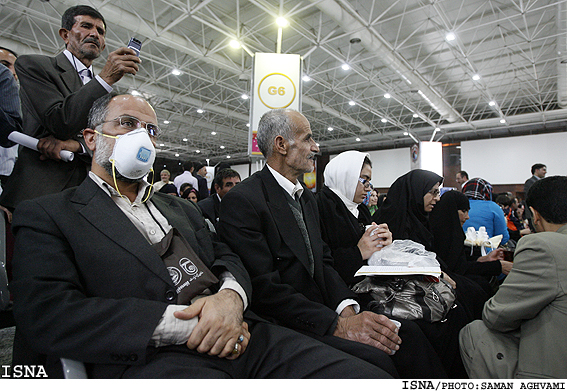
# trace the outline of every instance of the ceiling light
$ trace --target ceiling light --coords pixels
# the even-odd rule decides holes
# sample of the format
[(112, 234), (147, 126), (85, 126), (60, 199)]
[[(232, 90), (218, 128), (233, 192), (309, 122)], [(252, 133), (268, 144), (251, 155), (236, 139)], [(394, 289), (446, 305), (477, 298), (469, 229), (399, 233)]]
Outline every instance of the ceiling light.
[(414, 113), (413, 116), (413, 118), (417, 118), (420, 116), (416, 113)]
[(349, 65), (345, 63), (345, 64), (342, 65), (341, 68), (346, 71), (350, 70), (350, 66)]
[(359, 142), (362, 140), (359, 138), (354, 139), (358, 142)]
[(241, 46), (240, 42), (239, 42), (236, 40), (231, 40), (229, 44), (232, 48), (237, 49), (239, 49)]
[(135, 90), (134, 89), (131, 93), (131, 95), (136, 96), (140, 96), (143, 95), (139, 92)]
[(382, 123), (386, 123), (388, 120), (386, 118), (382, 118), (381, 121)]
[(445, 37), (447, 41), (452, 41), (456, 39), (456, 37), (454, 33), (453, 32), (449, 32), (446, 36), (447, 37)]
[(384, 98), (388, 99), (392, 97), (391, 96), (389, 93), (385, 93), (387, 94), (384, 94)]
[(177, 157), (179, 157), (179, 154), (177, 153), (174, 155)]
[(226, 158), (229, 159), (232, 157), (229, 155), (227, 155)]
[(476, 81), (480, 80), (481, 79), (480, 75), (476, 74), (475, 73), (472, 77), (473, 80)]
[(162, 143), (158, 145), (161, 147), (164, 147), (166, 145)]
[(241, 97), (241, 98), (245, 100), (249, 98), (250, 97), (246, 94), (242, 94)]
[(247, 123), (246, 126), (249, 127), (250, 127), (250, 123)]
[(199, 153), (202, 151), (199, 150), (195, 150), (195, 153)]
[(182, 74), (182, 73), (179, 69), (175, 68), (170, 72), (174, 75), (177, 76), (178, 76)]
[(319, 147), (321, 145), (318, 143), (316, 143), (316, 146)]
[(197, 109), (197, 113), (201, 114), (205, 111), (203, 109)]
[(350, 102), (349, 100), (349, 105), (352, 106), (356, 105), (356, 103), (355, 102), (351, 100)]
[(186, 138), (181, 139), (185, 142), (186, 142), (189, 140)]
[(435, 132), (439, 132), (440, 130), (440, 128), (436, 127), (435, 130)]
[(214, 130), (213, 132), (212, 130), (211, 135), (216, 135), (217, 134)]
[(289, 25), (289, 22), (283, 17), (278, 17), (276, 20), (277, 25), (281, 27), (285, 27)]
[(329, 131), (333, 131), (333, 127), (328, 127), (327, 130)]
[(490, 101), (489, 104), (489, 106), (495, 106), (496, 105), (495, 101)]
[(506, 124), (506, 120), (504, 119), (500, 119), (500, 123), (504, 124), (505, 122)]
[(220, 146), (221, 149), (225, 149), (225, 146), (223, 145)]
[(168, 120), (164, 120), (163, 123), (166, 124), (170, 124), (170, 121)]
[(308, 82), (312, 80), (311, 79), (308, 75), (304, 75), (302, 78), (302, 79), (304, 82)]
[(404, 136), (408, 136), (410, 134), (407, 132), (403, 132), (403, 133)]

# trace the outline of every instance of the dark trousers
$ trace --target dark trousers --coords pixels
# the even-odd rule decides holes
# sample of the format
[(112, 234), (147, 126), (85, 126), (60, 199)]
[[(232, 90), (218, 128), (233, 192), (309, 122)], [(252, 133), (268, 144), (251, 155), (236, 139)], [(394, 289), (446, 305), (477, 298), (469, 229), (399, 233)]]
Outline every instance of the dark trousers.
[[(145, 366), (133, 366), (125, 369), (121, 376), (123, 378), (240, 378), (280, 379), (319, 378), (325, 379), (338, 378), (363, 378), (391, 378), (386, 372), (350, 355), (289, 329), (268, 323), (260, 322), (254, 325), (251, 332), (251, 339), (245, 353), (235, 360), (229, 360), (198, 353), (183, 346), (170, 346), (153, 350)], [(109, 377), (105, 374), (97, 374), (96, 366), (91, 376)]]

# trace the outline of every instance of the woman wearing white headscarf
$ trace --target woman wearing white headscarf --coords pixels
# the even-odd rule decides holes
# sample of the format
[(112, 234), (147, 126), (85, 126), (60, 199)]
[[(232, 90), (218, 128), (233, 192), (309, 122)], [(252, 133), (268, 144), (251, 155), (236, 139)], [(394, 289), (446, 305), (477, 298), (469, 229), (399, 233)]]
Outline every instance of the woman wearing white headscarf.
[[(391, 244), (392, 240), (392, 235), (385, 224), (365, 230), (365, 226), (373, 224), (371, 215), (367, 207), (362, 203), (367, 194), (373, 188), (370, 182), (372, 175), (372, 165), (368, 154), (355, 151), (346, 151), (333, 158), (327, 165), (324, 172), (324, 186), (317, 196), (317, 201), (321, 219), (321, 227), (323, 240), (331, 247), (336, 269), (347, 284), (351, 285), (362, 279), (354, 278), (354, 274), (379, 247)], [(375, 228), (379, 229), (373, 234)]]

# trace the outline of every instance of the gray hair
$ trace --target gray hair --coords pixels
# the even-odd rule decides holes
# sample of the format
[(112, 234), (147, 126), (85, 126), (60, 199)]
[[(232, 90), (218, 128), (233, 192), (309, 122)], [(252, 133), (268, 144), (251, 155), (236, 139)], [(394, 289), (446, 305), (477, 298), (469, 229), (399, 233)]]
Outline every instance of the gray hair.
[(286, 140), (291, 141), (294, 136), (294, 132), (292, 129), (292, 122), (288, 115), (293, 110), (285, 109), (276, 109), (267, 112), (262, 116), (259, 122), (257, 136), (257, 140), (258, 146), (265, 158), (269, 158), (272, 154), (274, 141), (277, 136), (281, 136)]
[(109, 109), (108, 108), (110, 101), (119, 94), (115, 92), (112, 92), (97, 99), (93, 104), (89, 112), (88, 119), (88, 128), (93, 129), (102, 124), (105, 120), (108, 114)]

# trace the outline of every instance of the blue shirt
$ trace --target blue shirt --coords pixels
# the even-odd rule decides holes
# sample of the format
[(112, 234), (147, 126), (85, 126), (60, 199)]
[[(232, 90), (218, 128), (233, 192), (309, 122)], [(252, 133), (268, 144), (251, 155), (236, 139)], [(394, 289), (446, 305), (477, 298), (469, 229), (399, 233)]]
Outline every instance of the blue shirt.
[(501, 242), (503, 244), (507, 243), (510, 237), (507, 228), (506, 219), (502, 210), (495, 202), (482, 200), (469, 200), (470, 203), (469, 218), (463, 225), (463, 229), (466, 234), (468, 227), (473, 227), (478, 231), (481, 226), (485, 227), (489, 238), (500, 234), (504, 235)]

